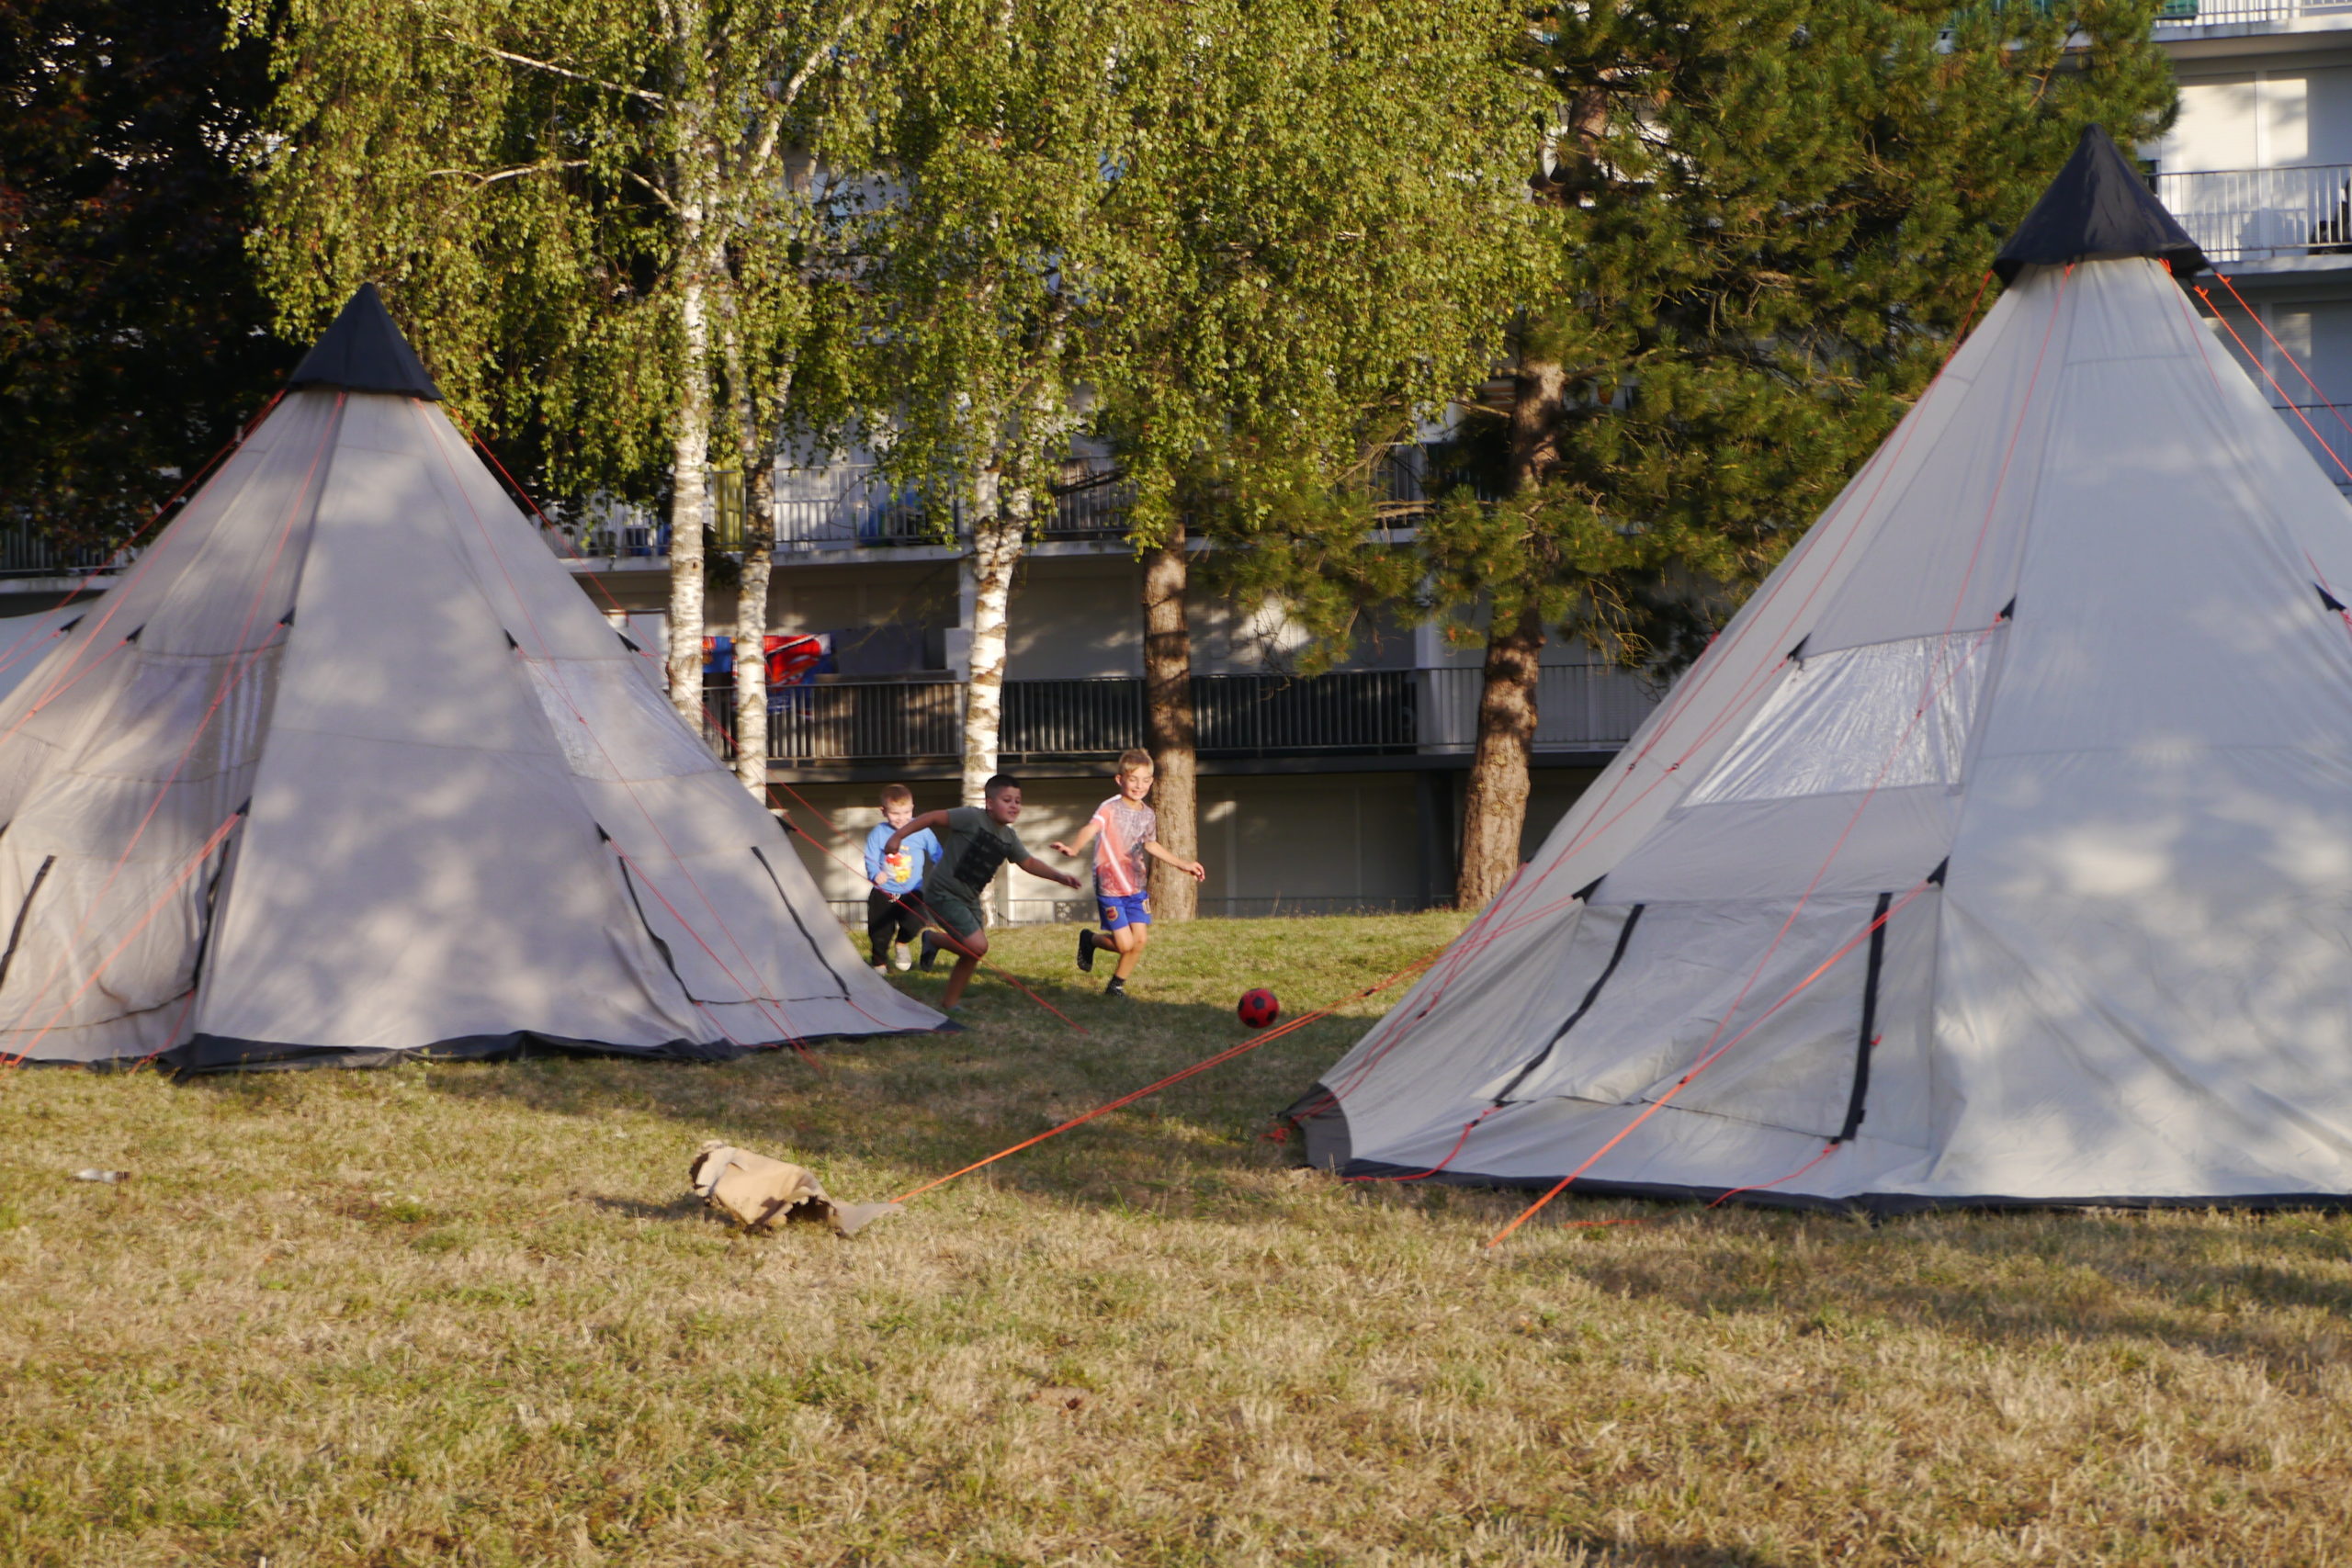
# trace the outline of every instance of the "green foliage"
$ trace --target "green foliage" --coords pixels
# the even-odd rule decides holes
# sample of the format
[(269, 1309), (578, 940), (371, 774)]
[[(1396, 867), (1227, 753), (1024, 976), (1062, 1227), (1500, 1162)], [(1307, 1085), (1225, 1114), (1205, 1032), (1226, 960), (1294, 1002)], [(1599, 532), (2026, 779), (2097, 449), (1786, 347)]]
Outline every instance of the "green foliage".
[[(1631, 654), (1686, 655), (1736, 598), (1770, 569), (1928, 383), (1975, 298), (2002, 236), (2037, 197), (2086, 122), (2101, 122), (2124, 143), (2160, 132), (2173, 102), (2167, 65), (2150, 40), (2147, 0), (2106, 0), (1962, 13), (1934, 0), (1604, 0), (1559, 7), (1532, 53), (1566, 111), (1537, 187), (1552, 227), (1548, 272), (1519, 324), (1519, 361), (1556, 378), (1518, 481), (1542, 490), (1548, 525), (1521, 530), (1524, 558), (1538, 569), (1487, 581), (1499, 613), (1535, 594), (1548, 621), (1617, 633)], [(1494, 547), (1494, 522), (1452, 512), (1469, 530), (1432, 529), (1427, 547), (1442, 576)], [(1634, 558), (1593, 570), (1595, 525), (1622, 531)]]
[(1155, 86), (1116, 182), (1136, 265), (1122, 291), (1099, 375), (1106, 423), (1138, 489), (1138, 534), (1148, 543), (1163, 533), (1182, 484), (1214, 478), (1185, 499), (1214, 532), (1246, 540), (1295, 503), (1301, 471), (1362, 501), (1374, 457), (1480, 380), (1498, 349), (1503, 320), (1495, 305), (1528, 282), (1532, 231), (1524, 182), (1536, 85), (1513, 58), (1520, 22), (1511, 7), (1484, 3), (1424, 9), (1365, 0), (1306, 0), (1287, 5), (1198, 0), (1182, 22), (1150, 35)]
[(807, 325), (805, 183), (786, 179), (786, 155), (812, 138), (830, 74), (872, 8), (822, 4), (664, 5), (647, 0), (288, 0), (280, 11), (254, 10), (240, 25), (271, 34), (280, 85), (275, 120), (286, 141), (261, 180), (268, 224), (254, 239), (286, 331), (312, 332), (362, 279), (376, 278), (454, 405), (469, 419), (527, 448), (556, 491), (648, 498), (661, 488), (684, 377), (716, 369), (684, 364), (678, 303), (688, 273), (709, 293), (761, 373), (752, 405), (771, 413), (786, 344)]
[(857, 292), (865, 318), (841, 344), (842, 367), (832, 382), (842, 415), (879, 445), (886, 468), (910, 489), (960, 497), (988, 512), (1025, 503), (1052, 484), (1081, 417), (1076, 400), (1099, 340), (1099, 325), (1134, 260), (1112, 215), (1120, 189), (1108, 174), (1127, 153), (1125, 50), (1147, 6), (1090, 0), (921, 0), (909, 6), (864, 78), (859, 136), (841, 148), (851, 165), (889, 173), (863, 203), (840, 213), (861, 257)]
[(294, 359), (291, 347), (265, 332), (269, 316), (242, 248), (254, 210), (246, 178), (270, 89), (260, 49), (223, 47), (220, 13), (209, 5), (144, 6), (121, 0), (0, 0), (0, 511), (65, 544), (119, 542), (262, 405)]
[(1530, 209), (1522, 192), (1533, 81), (1512, 57), (1512, 16), (1496, 6), (1421, 14), (1369, 0), (1190, 0), (1179, 5), (935, 0), (910, 7), (869, 79), (868, 143), (851, 155), (894, 174), (891, 187), (863, 214), (860, 282), (871, 316), (842, 377), (870, 430), (888, 429), (888, 464), (910, 485), (1049, 484), (1075, 432), (1109, 440), (1136, 491), (1138, 543), (1161, 539), (1180, 509), (1228, 508), (1242, 530), (1262, 528), (1297, 501), (1294, 475), (1359, 489), (1372, 455), (1476, 380), (1499, 344), (1495, 302), (1524, 271)]

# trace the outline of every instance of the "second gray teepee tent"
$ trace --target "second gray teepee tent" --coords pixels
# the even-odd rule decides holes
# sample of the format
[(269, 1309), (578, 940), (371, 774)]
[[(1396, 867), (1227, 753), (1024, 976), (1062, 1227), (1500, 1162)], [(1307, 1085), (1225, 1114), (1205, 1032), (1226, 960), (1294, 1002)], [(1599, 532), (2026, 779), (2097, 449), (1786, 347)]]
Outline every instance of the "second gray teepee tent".
[(669, 706), (628, 644), (589, 603), (438, 407), (434, 385), (369, 288), (361, 289), (289, 381), (288, 392), (187, 506), (0, 705), (0, 1059), (90, 1063), (155, 1058), (187, 1069), (560, 1048), (712, 1058), (791, 1040), (933, 1029), (944, 1021), (861, 964), (779, 829)]
[(2352, 510), (2199, 318), (2176, 280), (2204, 260), (2105, 135), (2093, 130), (2000, 258), (2008, 289), (1910, 414), (1565, 818), (1522, 874), (1410, 993), (1293, 1109), (1316, 1161), (1362, 1174), (1860, 1206), (2314, 1202), (2352, 1197)]

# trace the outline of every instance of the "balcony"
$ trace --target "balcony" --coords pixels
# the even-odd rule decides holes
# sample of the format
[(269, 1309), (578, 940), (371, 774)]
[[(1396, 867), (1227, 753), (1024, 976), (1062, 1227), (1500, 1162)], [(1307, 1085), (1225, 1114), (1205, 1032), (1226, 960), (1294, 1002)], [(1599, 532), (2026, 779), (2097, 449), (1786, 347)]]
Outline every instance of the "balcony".
[(2310, 167), (2165, 173), (2153, 176), (2154, 192), (2215, 264), (2317, 256), (2352, 256), (2352, 165), (2334, 164)]
[(2307, 19), (2352, 17), (2352, 0), (2163, 0), (2154, 18), (2154, 28), (2160, 39), (2167, 32), (2183, 28), (2271, 23), (2290, 24)]
[[(1340, 672), (1310, 678), (1255, 674), (1195, 676), (1192, 682), (1199, 755), (1205, 760), (1267, 760), (1321, 755), (1396, 756), (1466, 754), (1476, 747), (1476, 710), (1483, 672), (1473, 668)], [(962, 684), (941, 679), (890, 682), (824, 681), (780, 693), (782, 706), (770, 712), (770, 761), (795, 766), (954, 763), (961, 754)], [(1107, 760), (1144, 740), (1144, 690), (1140, 679), (1012, 681), (1005, 685), (1000, 758), (1007, 764)], [(1635, 672), (1599, 665), (1544, 668), (1539, 680), (1539, 751), (1606, 751), (1623, 745), (1658, 699), (1654, 687)]]
[(79, 547), (58, 544), (26, 527), (0, 529), (0, 579), (31, 579), (96, 574), (111, 569), (121, 551), (119, 547)]

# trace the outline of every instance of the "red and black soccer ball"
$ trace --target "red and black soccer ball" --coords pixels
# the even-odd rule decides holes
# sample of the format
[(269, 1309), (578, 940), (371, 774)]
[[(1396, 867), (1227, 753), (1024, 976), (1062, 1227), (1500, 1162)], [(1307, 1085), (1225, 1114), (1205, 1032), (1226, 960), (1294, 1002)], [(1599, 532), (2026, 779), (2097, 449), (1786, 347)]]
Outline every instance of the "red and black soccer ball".
[(1254, 988), (1245, 993), (1239, 999), (1237, 1010), (1240, 1022), (1251, 1029), (1261, 1029), (1274, 1021), (1280, 1016), (1281, 1007), (1278, 999), (1272, 991), (1262, 988)]

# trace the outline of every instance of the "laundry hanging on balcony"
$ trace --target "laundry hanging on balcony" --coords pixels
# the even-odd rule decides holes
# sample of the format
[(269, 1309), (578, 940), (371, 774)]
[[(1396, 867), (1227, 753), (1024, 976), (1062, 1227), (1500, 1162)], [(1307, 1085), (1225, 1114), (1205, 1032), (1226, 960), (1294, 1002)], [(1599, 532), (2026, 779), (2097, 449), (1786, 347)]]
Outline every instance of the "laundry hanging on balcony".
[(2094, 130), (2000, 255), (2007, 292), (1905, 420), (1555, 829), (1531, 863), (1412, 991), (1292, 1110), (1315, 1160), (1357, 1174), (1899, 1210), (1939, 1204), (2278, 1203), (2352, 1200), (2352, 510), (2207, 329), (2177, 282), (2204, 260), (2109, 140)]
[(93, 1063), (152, 1058), (189, 1069), (557, 1049), (706, 1059), (791, 1041), (938, 1028), (941, 1015), (897, 992), (858, 960), (781, 829), (684, 723), (640, 666), (652, 658), (594, 607), (439, 409), (433, 383), (374, 295), (363, 288), (290, 379), (286, 397), (128, 571), (0, 705), (0, 1059)]

